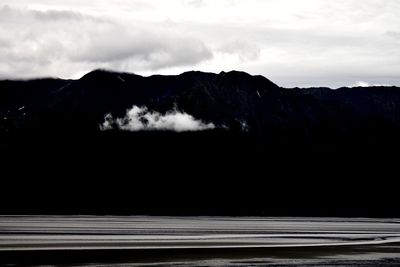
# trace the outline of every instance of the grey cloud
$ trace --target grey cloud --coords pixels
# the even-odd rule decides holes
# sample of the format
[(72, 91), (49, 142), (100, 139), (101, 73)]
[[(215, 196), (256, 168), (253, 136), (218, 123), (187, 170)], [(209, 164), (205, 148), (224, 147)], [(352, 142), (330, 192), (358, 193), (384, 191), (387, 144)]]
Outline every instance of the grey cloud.
[(220, 46), (218, 50), (223, 53), (236, 54), (240, 60), (244, 62), (249, 61), (254, 61), (260, 58), (261, 51), (260, 47), (254, 44), (241, 40), (236, 40), (231, 42), (223, 44), (224, 45)]
[(0, 39), (0, 49), (5, 48), (9, 48), (11, 46), (11, 42), (5, 39)]
[(164, 114), (153, 111), (149, 111), (146, 107), (133, 106), (132, 110), (128, 110), (126, 116), (123, 118), (119, 118), (115, 119), (109, 114), (105, 116), (105, 122), (99, 127), (103, 130), (111, 130), (116, 128), (127, 131), (173, 131), (177, 132), (200, 131), (214, 129), (215, 125), (211, 123), (205, 123), (184, 112), (178, 112), (177, 110), (173, 110)]
[(99, 21), (97, 22), (105, 21), (104, 19), (98, 18), (92, 16), (84, 15), (78, 12), (65, 10), (56, 10), (42, 11), (32, 10), (32, 15), (39, 20), (43, 20), (45, 21), (52, 22), (58, 20), (90, 20)]
[[(57, 76), (68, 77), (77, 73), (77, 68), (81, 71), (88, 71), (98, 67), (127, 69), (131, 71), (140, 70), (154, 70), (171, 67), (193, 65), (213, 57), (212, 51), (201, 41), (189, 36), (183, 36), (169, 29), (160, 23), (153, 25), (126, 25), (107, 19), (95, 17), (72, 11), (64, 11), (52, 10), (42, 11), (4, 6), (0, 10), (0, 21), (2, 25), (0, 29), (0, 77), (31, 77), (52, 75)], [(13, 45), (9, 46), (10, 41)]]
[[(245, 67), (227, 66), (233, 68), (240, 68), (245, 71), (266, 76), (281, 85), (289, 87), (298, 86), (313, 86), (326, 85), (334, 87), (349, 86), (360, 80), (371, 80), (371, 84), (400, 84), (400, 78), (394, 79), (395, 75), (400, 72), (400, 51), (398, 47), (398, 38), (396, 32), (387, 33), (391, 38), (383, 36), (381, 30), (369, 31), (341, 30), (333, 29), (327, 30), (316, 26), (315, 30), (271, 27), (267, 24), (250, 27), (231, 23), (227, 23), (213, 26), (208, 25), (194, 24), (189, 26), (201, 34), (208, 28), (207, 36), (215, 42), (222, 40), (228, 40), (233, 36), (240, 36), (241, 40), (248, 40), (262, 51), (260, 59)], [(234, 54), (240, 58), (241, 45), (235, 45), (235, 41), (218, 45), (218, 52)], [(247, 53), (256, 49), (242, 49)]]
[(29, 22), (36, 21), (52, 22), (60, 20), (76, 20), (80, 21), (87, 20), (92, 20), (97, 22), (106, 21), (104, 18), (100, 18), (80, 13), (75, 11), (67, 10), (48, 10), (44, 11), (31, 9), (21, 8), (17, 8), (6, 5), (0, 7), (0, 21), (7, 23), (13, 22), (14, 23), (25, 23)]
[(136, 64), (151, 69), (159, 69), (165, 67), (190, 65), (195, 64), (212, 57), (212, 52), (199, 40), (188, 37), (181, 37), (167, 31), (161, 32), (155, 32), (150, 30), (142, 30), (133, 28), (128, 30), (122, 27), (104, 29), (99, 33), (91, 35), (85, 44), (83, 49), (71, 58), (76, 61), (103, 62), (116, 62), (130, 59), (132, 64)]
[(204, 6), (205, 4), (204, 0), (185, 0), (183, 1), (184, 5), (195, 7), (197, 8), (200, 7)]
[[(200, 35), (204, 39), (210, 39), (211, 41), (220, 43), (219, 50), (223, 51), (225, 47), (227, 51), (246, 50), (243, 48), (259, 48), (273, 46), (287, 46), (291, 47), (310, 46), (320, 47), (326, 50), (332, 46), (336, 47), (351, 46), (355, 47), (375, 45), (379, 41), (373, 33), (366, 34), (365, 32), (355, 32), (337, 31), (320, 28), (315, 28), (314, 30), (306, 29), (281, 28), (274, 26), (269, 26), (267, 21), (265, 24), (255, 25), (250, 25), (233, 23), (207, 24), (193, 23), (183, 26), (186, 30), (190, 29)], [(240, 37), (232, 41), (232, 36)]]
[(400, 32), (393, 31), (390, 31), (386, 32), (386, 35), (393, 38), (398, 39), (400, 39)]
[[(102, 27), (108, 23), (98, 23), (101, 21), (88, 16), (74, 12), (64, 11), (40, 11), (21, 8), (14, 8), (7, 6), (0, 7), (0, 21), (2, 25), (0, 29), (0, 40), (6, 39), (5, 45), (9, 42), (13, 44), (12, 46), (3, 45), (0, 51), (0, 76), (14, 78), (12, 77), (26, 78), (24, 77), (47, 76), (52, 75), (56, 76), (66, 74), (71, 76), (71, 72), (63, 72), (73, 68), (68, 60), (69, 56), (73, 54), (80, 45), (80, 36), (87, 32), (96, 25)], [(62, 64), (63, 68), (57, 68)]]

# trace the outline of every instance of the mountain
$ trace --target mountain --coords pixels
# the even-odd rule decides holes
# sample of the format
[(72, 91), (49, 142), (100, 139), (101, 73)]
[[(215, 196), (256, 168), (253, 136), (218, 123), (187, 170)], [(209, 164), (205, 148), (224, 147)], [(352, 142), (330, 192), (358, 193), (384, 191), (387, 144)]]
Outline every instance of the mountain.
[[(5, 192), (0, 200), (7, 204), (0, 208), (2, 213), (54, 213), (147, 214), (201, 214), (315, 216), (400, 216), (395, 206), (395, 178), (398, 173), (396, 166), (400, 144), (400, 87), (341, 88), (334, 90), (327, 88), (282, 88), (265, 78), (236, 71), (215, 73), (189, 72), (176, 76), (156, 76), (144, 77), (134, 74), (95, 70), (76, 80), (46, 79), (23, 81), (0, 81), (0, 143), (4, 177), (2, 181)], [(190, 131), (172, 131), (191, 126)]]

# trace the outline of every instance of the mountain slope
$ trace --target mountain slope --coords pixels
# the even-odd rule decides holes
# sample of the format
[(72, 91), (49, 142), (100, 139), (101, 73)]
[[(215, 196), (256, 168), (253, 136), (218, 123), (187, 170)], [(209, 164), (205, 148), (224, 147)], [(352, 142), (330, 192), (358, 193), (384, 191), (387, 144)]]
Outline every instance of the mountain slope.
[[(0, 136), (1, 154), (4, 172), (11, 173), (1, 180), (7, 191), (1, 198), (9, 204), (2, 207), (4, 212), (19, 213), (140, 213), (163, 214), (228, 214), (385, 216), (400, 216), (394, 207), (395, 189), (390, 172), (397, 174), (395, 164), (400, 143), (398, 139), (400, 128), (400, 87), (343, 88), (334, 91), (328, 88), (292, 89), (281, 88), (265, 78), (235, 71), (220, 74), (189, 72), (176, 76), (158, 76), (144, 77), (133, 74), (96, 70), (77, 80), (63, 80), (49, 79), (26, 81), (0, 81)], [(149, 119), (161, 120), (184, 118), (214, 126), (207, 130), (183, 132), (170, 131), (166, 128), (160, 131), (129, 131), (118, 127), (118, 123), (127, 123), (128, 112), (133, 106), (147, 108), (136, 123), (149, 125)], [(111, 129), (101, 130), (107, 116), (114, 118)], [(375, 180), (367, 181), (366, 175), (375, 175)], [(170, 114), (181, 114), (177, 118)], [(163, 124), (172, 125), (169, 120)]]

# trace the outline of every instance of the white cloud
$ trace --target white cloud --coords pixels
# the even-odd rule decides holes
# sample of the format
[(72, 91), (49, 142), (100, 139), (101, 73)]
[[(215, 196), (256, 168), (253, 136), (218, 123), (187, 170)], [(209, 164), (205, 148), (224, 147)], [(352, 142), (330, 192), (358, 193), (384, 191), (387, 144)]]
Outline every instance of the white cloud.
[(358, 81), (358, 83), (357, 81), (355, 85), (354, 83), (354, 87), (368, 87), (372, 86), (368, 83), (363, 81)]
[(198, 8), (204, 6), (205, 2), (204, 0), (184, 0), (183, 4), (184, 2), (184, 4), (189, 6)]
[(364, 81), (360, 81), (356, 82), (353, 86), (354, 87), (372, 87), (377, 86), (375, 87), (384, 86), (392, 86), (389, 84), (380, 84), (376, 83), (372, 84)]
[(154, 111), (150, 111), (145, 107), (132, 106), (133, 108), (129, 110), (124, 118), (119, 118), (115, 119), (109, 114), (105, 116), (105, 121), (101, 127), (102, 130), (110, 130), (115, 128), (128, 131), (173, 131), (177, 132), (200, 131), (214, 129), (215, 125), (211, 123), (205, 123), (200, 120), (195, 119), (194, 117), (186, 113), (175, 110), (170, 111), (164, 114)]

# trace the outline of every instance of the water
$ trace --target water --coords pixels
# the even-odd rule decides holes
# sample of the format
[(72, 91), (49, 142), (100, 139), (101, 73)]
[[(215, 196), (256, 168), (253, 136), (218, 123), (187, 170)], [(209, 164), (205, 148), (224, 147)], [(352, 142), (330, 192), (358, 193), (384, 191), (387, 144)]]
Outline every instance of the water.
[(400, 266), (400, 219), (288, 218), (161, 217), (148, 217), (142, 216), (120, 217), (72, 216), (1, 216), (0, 221), (0, 263), (14, 266), (25, 265), (123, 266), (302, 266)]

